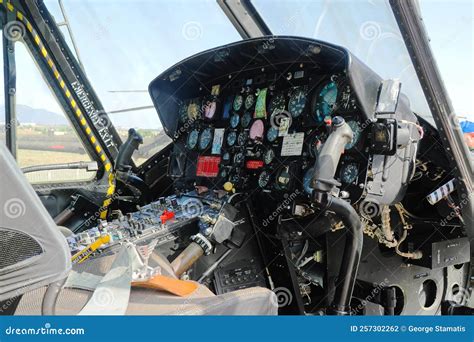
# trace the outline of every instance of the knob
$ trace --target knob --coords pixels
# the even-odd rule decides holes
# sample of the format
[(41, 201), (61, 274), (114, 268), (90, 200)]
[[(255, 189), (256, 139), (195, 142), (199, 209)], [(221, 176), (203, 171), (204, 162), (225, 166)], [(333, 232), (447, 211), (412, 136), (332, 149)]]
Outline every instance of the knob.
[(234, 191), (234, 187), (233, 183), (229, 182), (225, 182), (227, 183), (224, 183), (224, 190), (228, 191), (229, 192), (234, 192), (235, 190)]

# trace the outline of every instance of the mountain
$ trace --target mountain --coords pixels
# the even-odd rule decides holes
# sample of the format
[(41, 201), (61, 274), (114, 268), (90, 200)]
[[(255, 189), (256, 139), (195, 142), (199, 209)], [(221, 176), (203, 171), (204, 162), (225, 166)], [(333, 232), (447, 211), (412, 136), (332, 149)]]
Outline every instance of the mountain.
[[(64, 115), (49, 111), (45, 109), (32, 108), (26, 105), (17, 104), (17, 119), (20, 124), (33, 123), (40, 125), (67, 125), (68, 121)], [(0, 105), (0, 123), (4, 123), (5, 117), (5, 112), (4, 105)]]

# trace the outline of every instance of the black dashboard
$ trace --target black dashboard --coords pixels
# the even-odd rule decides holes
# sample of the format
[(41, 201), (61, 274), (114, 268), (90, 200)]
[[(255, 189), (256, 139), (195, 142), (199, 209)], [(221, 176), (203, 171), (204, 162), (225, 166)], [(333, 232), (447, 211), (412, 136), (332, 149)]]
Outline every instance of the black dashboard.
[(357, 104), (344, 74), (321, 74), (317, 71), (299, 66), (282, 74), (245, 75), (229, 84), (224, 87), (220, 84), (204, 85), (195, 98), (183, 100), (179, 108), (179, 125), (173, 158), (177, 159), (169, 173), (177, 180), (182, 179), (184, 183), (194, 183), (212, 188), (231, 187), (238, 191), (253, 189), (266, 191), (289, 192), (299, 191), (308, 194), (312, 191), (309, 185), (315, 160), (319, 149), (327, 137), (327, 130), (334, 112), (344, 117), (355, 133), (353, 141), (347, 146), (338, 174), (338, 180), (346, 187), (360, 189), (359, 183), (364, 184), (368, 158), (364, 153), (364, 129)]
[(181, 99), (176, 114), (179, 120), (174, 138), (175, 142), (169, 172), (175, 181), (176, 186), (184, 188), (199, 185), (214, 189), (225, 189), (235, 191), (268, 191), (277, 194), (296, 193), (307, 197), (311, 192), (310, 182), (317, 153), (327, 137), (332, 118), (336, 114), (343, 117), (354, 131), (353, 141), (347, 145), (337, 173), (337, 179), (353, 203), (360, 198), (366, 179), (368, 156), (366, 142), (366, 124), (355, 96), (344, 72), (328, 73), (323, 72), (312, 64), (297, 64), (276, 72), (268, 72), (263, 68), (257, 71), (245, 72), (230, 80), (228, 76), (215, 79), (212, 83), (201, 84), (191, 98)]
[[(273, 197), (298, 192), (302, 197), (310, 195), (311, 168), (315, 166), (320, 146), (324, 144), (331, 131), (331, 121), (336, 117), (341, 117), (348, 123), (353, 135), (352, 141), (345, 146), (341, 158), (337, 162), (334, 178), (338, 196), (354, 204), (362, 199), (381, 204), (390, 204), (400, 200), (406, 191), (407, 183), (413, 172), (417, 138), (416, 118), (409, 106), (408, 98), (402, 93), (395, 100), (395, 105), (379, 108), (382, 85), (387, 83), (345, 48), (316, 40), (298, 37), (274, 36), (246, 40), (219, 47), (194, 55), (169, 68), (150, 83), (149, 91), (165, 131), (174, 141), (168, 173), (178, 190), (191, 190), (196, 185), (236, 192), (271, 192)], [(405, 130), (409, 139), (382, 151), (377, 148), (372, 128), (381, 126), (381, 146), (397, 134)]]

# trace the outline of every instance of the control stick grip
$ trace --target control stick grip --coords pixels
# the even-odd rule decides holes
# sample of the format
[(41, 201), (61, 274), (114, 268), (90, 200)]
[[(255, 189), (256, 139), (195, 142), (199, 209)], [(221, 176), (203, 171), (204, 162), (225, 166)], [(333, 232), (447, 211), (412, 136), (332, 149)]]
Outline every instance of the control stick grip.
[(353, 132), (349, 125), (345, 121), (341, 116), (335, 116), (332, 121), (332, 131), (331, 133), (322, 147), (315, 162), (314, 173), (311, 184), (312, 188), (320, 192), (330, 192), (333, 186), (338, 184), (334, 178), (340, 159), (346, 145), (352, 141), (353, 137)]
[(131, 164), (132, 156), (135, 150), (138, 150), (139, 145), (143, 143), (143, 139), (139, 133), (133, 128), (130, 128), (128, 132), (128, 137), (126, 141), (121, 145), (116, 161), (116, 169), (120, 171), (125, 171), (130, 164)]

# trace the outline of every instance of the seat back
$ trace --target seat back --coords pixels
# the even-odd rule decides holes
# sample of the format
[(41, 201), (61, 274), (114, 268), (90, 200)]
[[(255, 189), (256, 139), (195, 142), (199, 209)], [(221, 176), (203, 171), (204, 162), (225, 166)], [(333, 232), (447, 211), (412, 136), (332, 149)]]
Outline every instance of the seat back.
[(34, 190), (20, 170), (16, 162), (4, 144), (0, 142), (0, 301), (19, 296), (24, 293), (52, 283), (66, 277), (71, 268), (70, 254), (67, 242), (43, 205)]

